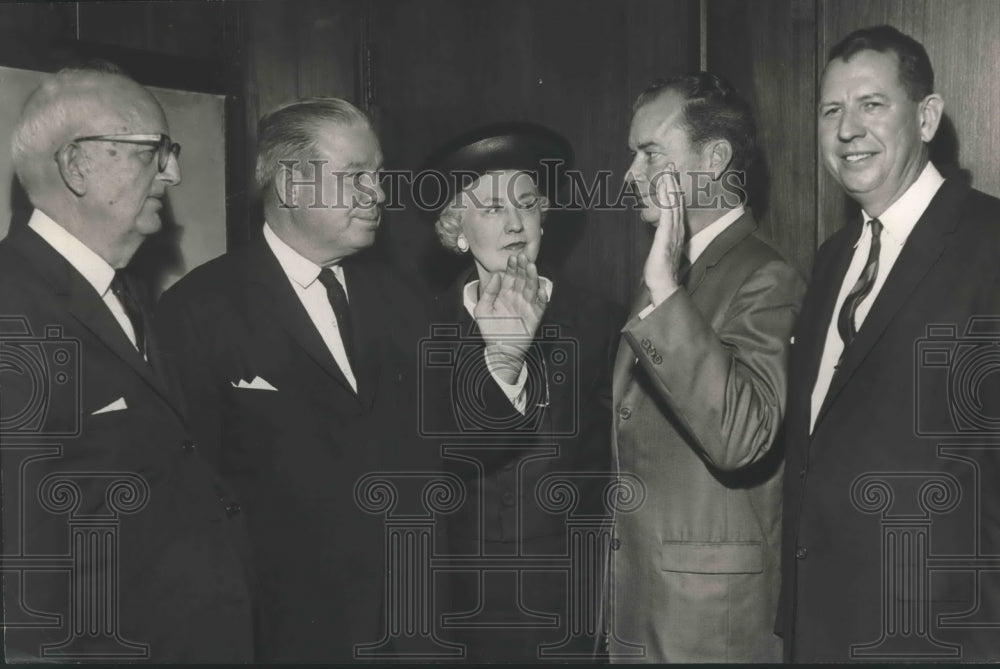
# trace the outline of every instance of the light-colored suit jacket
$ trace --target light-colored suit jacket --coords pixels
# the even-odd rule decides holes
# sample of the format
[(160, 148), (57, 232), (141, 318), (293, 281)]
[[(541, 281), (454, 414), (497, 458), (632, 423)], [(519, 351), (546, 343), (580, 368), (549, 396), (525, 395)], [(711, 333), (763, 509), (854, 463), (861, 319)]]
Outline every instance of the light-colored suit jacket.
[(636, 511), (616, 513), (608, 594), (613, 631), (607, 643), (613, 661), (686, 662), (780, 661), (781, 642), (773, 633), (779, 585), (782, 453), (777, 438), (785, 405), (787, 358), (791, 330), (805, 289), (799, 274), (773, 249), (753, 234), (757, 224), (748, 212), (717, 237), (691, 267), (681, 288), (641, 320), (636, 314), (650, 302), (643, 288), (626, 325), (614, 369), (613, 388), (614, 455), (620, 472), (635, 474), (646, 499)]

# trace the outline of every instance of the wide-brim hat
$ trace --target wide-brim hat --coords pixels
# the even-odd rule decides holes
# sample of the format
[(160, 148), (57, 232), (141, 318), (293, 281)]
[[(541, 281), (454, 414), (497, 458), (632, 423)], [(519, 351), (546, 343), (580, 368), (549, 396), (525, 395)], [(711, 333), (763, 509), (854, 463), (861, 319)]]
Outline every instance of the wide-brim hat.
[(566, 139), (551, 129), (529, 122), (504, 122), (481, 127), (454, 138), (433, 154), (422, 169), (435, 172), (436, 192), (430, 187), (422, 194), (416, 191), (414, 195), (427, 211), (438, 212), (451, 202), (457, 192), (470, 186), (477, 177), (492, 171), (521, 170), (531, 173), (540, 192), (548, 198), (554, 207), (557, 202), (557, 193), (564, 183), (567, 171), (572, 168), (575, 156), (572, 147)]

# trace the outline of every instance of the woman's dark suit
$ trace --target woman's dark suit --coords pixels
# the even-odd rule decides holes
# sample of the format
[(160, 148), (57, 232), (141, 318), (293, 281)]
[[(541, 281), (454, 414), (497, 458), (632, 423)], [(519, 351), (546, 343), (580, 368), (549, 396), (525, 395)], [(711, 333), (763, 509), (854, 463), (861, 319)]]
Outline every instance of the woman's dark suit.
[[(488, 411), (500, 410), (496, 425), (485, 419), (466, 420), (476, 394), (464, 392), (462, 382), (454, 382), (438, 397), (440, 415), (455, 422), (455, 440), (444, 440), (447, 467), (466, 480), (467, 502), (447, 520), (448, 551), (456, 556), (495, 555), (514, 557), (503, 569), (448, 571), (453, 615), (445, 617), (445, 628), (453, 630), (452, 639), (467, 646), (466, 661), (536, 661), (549, 657), (539, 645), (557, 645), (569, 637), (567, 573), (556, 565), (547, 570), (525, 568), (531, 558), (567, 556), (567, 512), (556, 513), (544, 499), (558, 493), (542, 480), (555, 472), (568, 474), (579, 496), (573, 515), (604, 515), (602, 497), (610, 469), (610, 362), (624, 316), (620, 308), (558, 280), (526, 361), (529, 371), (526, 387), (528, 402), (523, 418), (514, 411), (489, 374), (479, 374)], [(464, 286), (473, 276), (465, 276), (438, 300), (438, 324), (458, 325), (464, 353), (457, 358), (455, 380), (478, 376), (462, 373), (461, 364), (483, 366), (483, 342), (477, 326), (462, 303)], [(593, 648), (593, 638), (578, 639), (565, 650), (589, 654)], [(583, 472), (598, 473), (585, 480), (578, 475)], [(575, 587), (598, 587), (596, 582)]]

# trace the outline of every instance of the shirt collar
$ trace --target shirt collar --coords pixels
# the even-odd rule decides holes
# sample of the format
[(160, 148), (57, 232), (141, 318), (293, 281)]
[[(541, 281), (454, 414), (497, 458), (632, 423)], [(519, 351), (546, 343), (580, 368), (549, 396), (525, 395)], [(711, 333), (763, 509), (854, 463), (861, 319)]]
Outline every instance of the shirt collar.
[[(917, 180), (878, 218), (883, 227), (883, 235), (897, 245), (902, 246), (944, 181), (943, 177), (929, 160)], [(862, 209), (865, 230), (872, 217)], [(860, 242), (860, 237), (855, 246)]]
[[(285, 242), (273, 231), (265, 221), (263, 232), (264, 238), (287, 276), (302, 288), (308, 288), (318, 277), (323, 268), (300, 254)], [(340, 283), (344, 285), (343, 269), (338, 264), (330, 266)]]
[(742, 205), (729, 211), (691, 237), (687, 243), (684, 253), (692, 265), (709, 245), (728, 227), (744, 215), (745, 209)]
[(105, 260), (71, 233), (39, 209), (35, 208), (27, 225), (40, 236), (73, 266), (94, 288), (102, 298), (106, 294), (115, 275), (115, 269)]
[[(464, 285), (463, 294), (463, 304), (469, 315), (474, 317), (474, 312), (475, 306), (478, 300), (478, 292), (479, 280), (476, 279)], [(539, 275), (540, 284), (545, 291), (549, 301), (551, 301), (553, 292), (554, 283), (549, 279)]]

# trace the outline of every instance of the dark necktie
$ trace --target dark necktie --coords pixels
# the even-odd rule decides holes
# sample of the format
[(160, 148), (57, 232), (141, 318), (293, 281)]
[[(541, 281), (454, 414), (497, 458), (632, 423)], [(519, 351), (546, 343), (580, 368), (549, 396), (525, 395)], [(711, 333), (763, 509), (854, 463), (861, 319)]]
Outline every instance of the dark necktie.
[(868, 258), (861, 274), (844, 301), (838, 317), (838, 331), (844, 343), (845, 348), (850, 345), (857, 333), (855, 325), (855, 317), (858, 306), (871, 291), (876, 280), (878, 269), (880, 246), (880, 236), (883, 226), (877, 218), (870, 221), (872, 232), (872, 239)]
[(322, 269), (318, 277), (326, 289), (328, 299), (333, 309), (336, 318), (341, 339), (349, 362), (353, 371), (355, 364), (353, 345), (353, 330), (349, 305), (345, 291), (333, 271), (328, 267)]
[(116, 270), (110, 285), (111, 290), (121, 304), (132, 326), (135, 335), (136, 345), (142, 355), (146, 356), (146, 347), (145, 326), (141, 304), (129, 279), (122, 270)]

